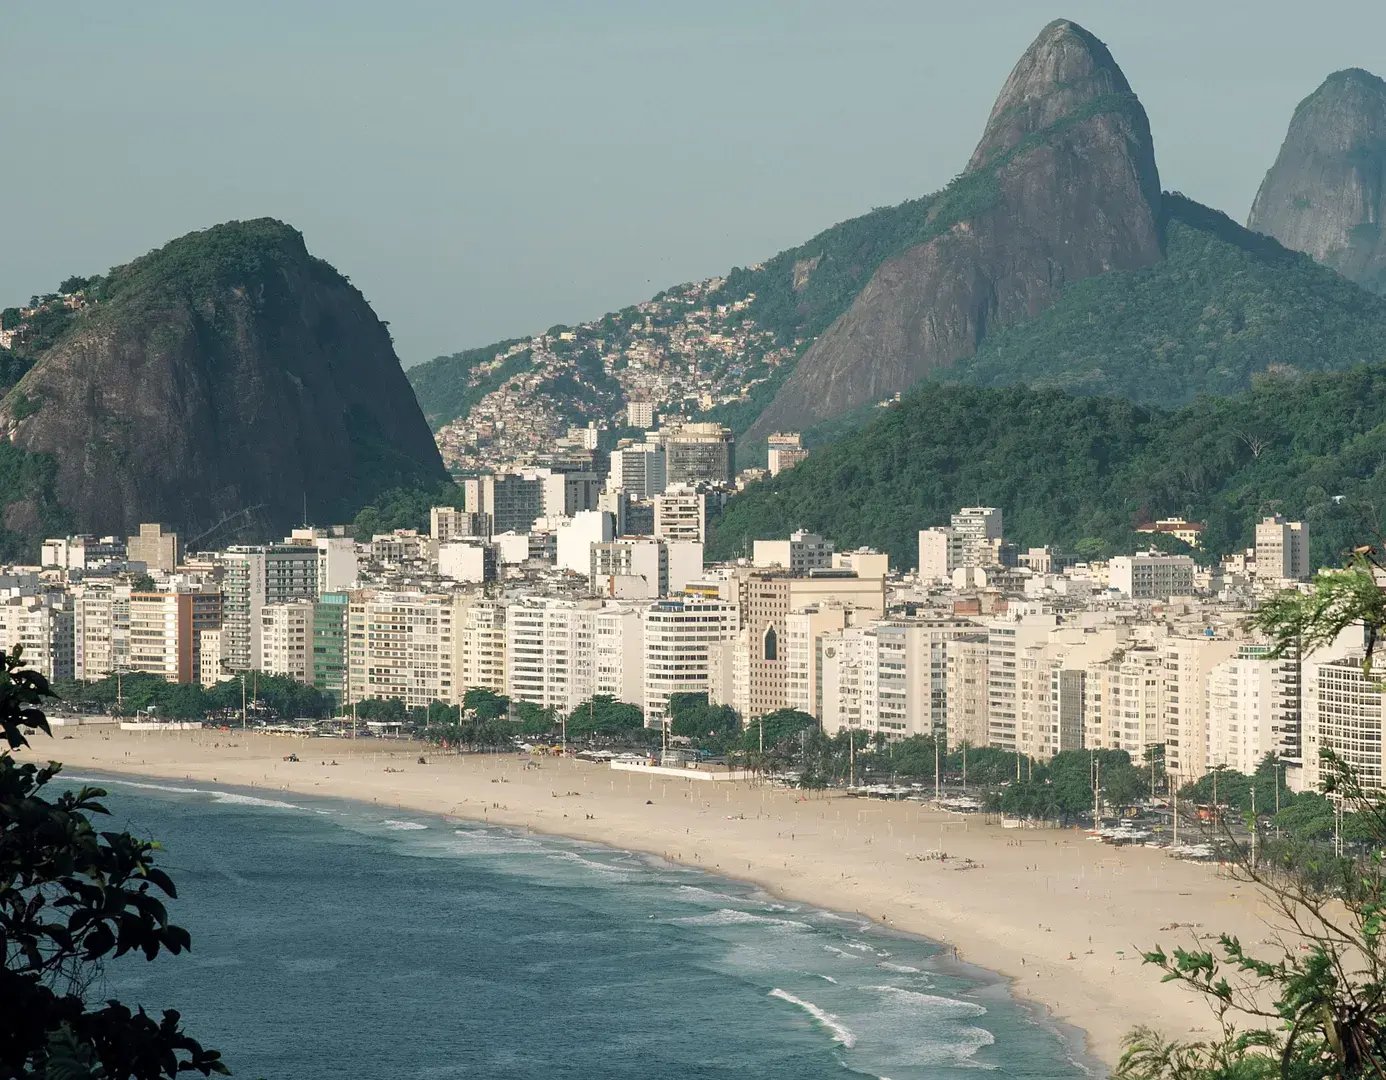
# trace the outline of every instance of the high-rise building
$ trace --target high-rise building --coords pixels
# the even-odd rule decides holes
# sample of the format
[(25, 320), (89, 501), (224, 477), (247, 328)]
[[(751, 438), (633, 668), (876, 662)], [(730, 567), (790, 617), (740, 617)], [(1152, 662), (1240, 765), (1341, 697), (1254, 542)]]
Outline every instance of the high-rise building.
[(1257, 577), (1266, 580), (1307, 580), (1311, 574), (1308, 532), (1304, 523), (1289, 521), (1279, 515), (1272, 515), (1258, 523), (1255, 530), (1255, 564)]
[(670, 541), (689, 541), (705, 543), (707, 539), (707, 494), (684, 484), (676, 488), (671, 488), (654, 498), (654, 535)]
[(314, 599), (318, 594), (320, 552), (314, 547), (276, 544), (233, 546), (221, 555), (224, 571), (222, 590), (225, 599), (223, 615), (224, 637), (223, 645), (229, 669), (233, 671), (250, 671), (260, 658), (261, 612), (265, 604), (277, 604), (299, 599)]
[(506, 625), (506, 606), (504, 602), (474, 595), (464, 597), (461, 627), (461, 681), (464, 689), (480, 688), (499, 693), (505, 693), (507, 662)]
[(163, 525), (155, 523), (141, 523), (138, 535), (129, 537), (126, 543), (126, 556), (128, 561), (143, 563), (149, 572), (172, 573), (179, 562), (182, 554), (178, 534), (167, 530)]
[(1338, 659), (1306, 662), (1304, 666), (1303, 769), (1305, 790), (1319, 790), (1325, 777), (1320, 751), (1331, 751), (1356, 773), (1356, 778), (1364, 790), (1380, 792), (1386, 788), (1386, 693), (1377, 673), (1364, 671), (1362, 653), (1354, 653)]
[(639, 704), (643, 676), (640, 617), (643, 605), (570, 600), (544, 597), (525, 597), (508, 605), (505, 615), (507, 666), (506, 692), (515, 701), (524, 701), (565, 714), (593, 696), (602, 693), (633, 704)]
[(734, 437), (730, 429), (715, 423), (681, 423), (664, 426), (659, 430), (658, 440), (666, 450), (666, 475), (668, 485), (692, 484), (730, 485), (735, 475)]
[(202, 678), (201, 651), (204, 631), (216, 630), (221, 626), (223, 601), (221, 594), (210, 588), (182, 588), (172, 591), (132, 592), (129, 603), (129, 670), (158, 676), (170, 682), (184, 684), (200, 683)]
[(626, 537), (615, 540), (590, 544), (589, 556), (589, 578), (594, 595), (619, 596), (634, 599), (656, 599), (669, 593), (669, 550), (664, 541), (651, 537)]
[(351, 592), (348, 608), (348, 654), (347, 695), (349, 702), (373, 698), (399, 698), (409, 707), (425, 707), (435, 700), (457, 705), (464, 691), (460, 677), (460, 629), (461, 597), (451, 594), (363, 590)]
[(652, 498), (664, 491), (667, 483), (666, 456), (665, 447), (659, 443), (648, 442), (621, 446), (611, 452), (607, 486), (608, 490), (623, 491), (640, 498)]
[(64, 594), (53, 592), (34, 595), (16, 595), (0, 602), (0, 649), (10, 652), (17, 646), (22, 647), (25, 666), (33, 668), (51, 680), (70, 679), (74, 677), (74, 622), (72, 609)]
[(688, 597), (662, 600), (649, 606), (643, 616), (643, 706), (646, 726), (660, 728), (668, 722), (668, 700), (675, 693), (707, 693), (710, 687), (710, 649), (718, 643), (725, 642), (737, 633), (738, 621), (737, 606), (722, 601)]
[(306, 684), (312, 683), (314, 615), (315, 602), (309, 598), (276, 604), (266, 604), (261, 610), (261, 628), (258, 670), (267, 674), (284, 676)]
[(347, 691), (348, 652), (347, 641), (350, 594), (344, 591), (323, 592), (314, 605), (311, 632), (311, 685), (332, 697), (335, 706), (339, 708), (346, 699)]
[(430, 508), (430, 536), (441, 544), (455, 539), (470, 538), (489, 539), (491, 535), (491, 521), (488, 514), (443, 506)]
[(807, 457), (808, 451), (803, 447), (800, 432), (782, 432), (769, 435), (767, 439), (768, 471), (772, 477), (795, 466)]
[(627, 403), (626, 414), (628, 426), (647, 430), (653, 427), (655, 422), (654, 403), (647, 399), (632, 399)]
[(111, 580), (92, 579), (84, 582), (73, 591), (74, 643), (74, 677), (80, 681), (97, 681), (129, 666), (129, 608), (131, 587), (128, 583)]

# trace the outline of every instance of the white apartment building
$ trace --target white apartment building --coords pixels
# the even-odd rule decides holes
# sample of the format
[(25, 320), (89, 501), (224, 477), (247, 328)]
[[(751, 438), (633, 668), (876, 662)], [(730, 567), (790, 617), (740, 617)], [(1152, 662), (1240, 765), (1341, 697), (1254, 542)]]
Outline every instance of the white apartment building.
[(1148, 747), (1166, 742), (1165, 724), (1164, 669), (1162, 651), (1153, 644), (1135, 644), (1120, 649), (1109, 659), (1092, 663), (1087, 668), (1085, 689), (1087, 705), (1083, 745), (1093, 749), (1125, 750), (1136, 763), (1145, 760)]
[(129, 666), (129, 607), (131, 587), (128, 583), (113, 581), (86, 581), (71, 592), (74, 621), (74, 677), (80, 681), (97, 681)]
[(460, 679), (464, 693), (469, 688), (481, 688), (504, 694), (506, 686), (506, 606), (504, 602), (478, 596), (467, 596), (463, 601), (460, 631), (461, 641), (461, 660)]
[(638, 705), (643, 692), (641, 613), (644, 605), (530, 596), (508, 604), (505, 617), (507, 665), (506, 691), (513, 701), (525, 701), (566, 715), (596, 694), (605, 694)]
[(669, 593), (669, 548), (662, 540), (652, 537), (624, 537), (616, 540), (590, 544), (588, 572), (593, 594), (634, 599), (656, 599)]
[(1238, 650), (1238, 655), (1215, 666), (1209, 674), (1207, 688), (1208, 768), (1224, 766), (1249, 775), (1253, 774), (1268, 754), (1280, 754), (1282, 747), (1283, 708), (1285, 703), (1282, 664), (1257, 655), (1264, 647), (1245, 646)]
[(1200, 778), (1217, 762), (1210, 757), (1212, 727), (1209, 715), (1209, 684), (1215, 669), (1238, 654), (1240, 646), (1228, 636), (1167, 636), (1156, 642), (1163, 658), (1164, 700), (1163, 733), (1166, 744), (1166, 769), (1173, 776), (1187, 782)]
[(655, 418), (655, 411), (653, 402), (646, 399), (634, 399), (627, 402), (626, 408), (627, 426), (649, 430), (654, 426)]
[(258, 669), (267, 674), (285, 676), (310, 685), (313, 681), (313, 649), (314, 601), (307, 599), (263, 606), (261, 615), (260, 651)]
[(1011, 751), (1019, 749), (1021, 736), (1020, 655), (1029, 646), (1043, 644), (1057, 625), (1057, 616), (1036, 614), (1016, 619), (1010, 618), (991, 620), (986, 627), (988, 647), (987, 680), (987, 732), (985, 745)]
[(38, 595), (19, 595), (0, 601), (0, 648), (8, 652), (21, 645), (24, 665), (39, 672), (51, 680), (74, 678), (74, 656), (73, 611), (64, 601), (62, 594), (45, 593)]
[(805, 574), (814, 569), (828, 569), (832, 567), (833, 545), (819, 535), (800, 530), (795, 532), (786, 540), (754, 540), (752, 564), (758, 568), (779, 568), (795, 574)]
[(460, 582), (479, 584), (496, 579), (498, 567), (496, 549), (492, 544), (477, 540), (457, 539), (440, 543), (438, 547), (438, 571), (441, 576)]
[(592, 573), (592, 545), (611, 542), (615, 537), (615, 516), (604, 510), (584, 510), (560, 522), (557, 529), (556, 544), (556, 565), (560, 569), (586, 576)]
[(846, 625), (840, 629), (824, 631), (820, 636), (821, 650), (819, 681), (821, 685), (821, 706), (820, 721), (826, 734), (834, 736), (845, 730), (859, 730), (863, 728), (862, 701), (862, 674), (866, 649), (865, 626)]
[(409, 707), (424, 707), (436, 700), (451, 704), (459, 704), (464, 688), (460, 676), (460, 627), (463, 602), (456, 594), (361, 590), (350, 593), (347, 620), (347, 701), (353, 702), (371, 698), (400, 698)]
[(930, 706), (931, 679), (928, 664), (928, 636), (925, 626), (916, 621), (887, 619), (874, 622), (864, 628), (861, 673), (861, 727), (874, 734), (881, 733), (891, 740), (932, 733)]
[(704, 693), (710, 690), (709, 650), (714, 644), (732, 639), (739, 629), (737, 605), (718, 600), (686, 597), (663, 600), (648, 606), (644, 613), (642, 700), (647, 727), (661, 727), (668, 721), (668, 698), (674, 693)]
[(1255, 568), (1258, 579), (1276, 581), (1309, 580), (1311, 573), (1308, 532), (1304, 522), (1291, 522), (1279, 515), (1272, 515), (1258, 523), (1255, 530)]
[(688, 486), (681, 486), (669, 489), (654, 498), (654, 535), (671, 542), (682, 541), (704, 543), (707, 538), (707, 495)]
[(1109, 562), (1109, 587), (1132, 600), (1168, 599), (1173, 596), (1187, 596), (1193, 593), (1195, 562), (1188, 555), (1168, 555), (1156, 552), (1139, 552), (1135, 555), (1114, 557)]
[(1338, 659), (1306, 662), (1304, 666), (1303, 757), (1304, 790), (1318, 790), (1324, 777), (1320, 756), (1320, 750), (1330, 750), (1355, 770), (1359, 781), (1366, 790), (1386, 791), (1386, 693), (1380, 681), (1379, 671), (1365, 674), (1362, 669), (1362, 654), (1356, 653)]

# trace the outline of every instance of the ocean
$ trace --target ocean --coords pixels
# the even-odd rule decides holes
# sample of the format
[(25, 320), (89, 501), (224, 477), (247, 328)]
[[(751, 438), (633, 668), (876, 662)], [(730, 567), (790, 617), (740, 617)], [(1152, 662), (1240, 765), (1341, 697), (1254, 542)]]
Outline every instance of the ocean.
[(976, 1075), (978, 1070), (1034, 1079), (1090, 1076), (1057, 1029), (1014, 1000), (1003, 980), (953, 962), (949, 948), (887, 931), (862, 918), (779, 901), (753, 887), (626, 851), (347, 802), (287, 796), (281, 801), (202, 785), (103, 779), (116, 825), (163, 844), (160, 860), (180, 888), (172, 916), (193, 934), (192, 954), (153, 962), (125, 957), (108, 965), (105, 990), (155, 1013), (176, 1006), (193, 1036), (221, 1050), (236, 1077), (309, 1080), (380, 1078), (523, 1080), (608, 1077), (635, 1080), (753, 1077), (769, 1080), (857, 1076), (909, 1080)]

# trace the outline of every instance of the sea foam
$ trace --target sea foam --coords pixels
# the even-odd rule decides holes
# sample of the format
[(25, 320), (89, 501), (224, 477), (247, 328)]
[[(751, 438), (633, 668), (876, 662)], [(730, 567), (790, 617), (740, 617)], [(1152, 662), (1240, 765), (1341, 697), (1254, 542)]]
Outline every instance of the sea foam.
[(775, 988), (770, 991), (768, 996), (783, 1000), (800, 1008), (809, 1014), (831, 1033), (834, 1040), (847, 1048), (854, 1047), (856, 1040), (855, 1034), (837, 1017), (818, 1006), (795, 996), (781, 988)]

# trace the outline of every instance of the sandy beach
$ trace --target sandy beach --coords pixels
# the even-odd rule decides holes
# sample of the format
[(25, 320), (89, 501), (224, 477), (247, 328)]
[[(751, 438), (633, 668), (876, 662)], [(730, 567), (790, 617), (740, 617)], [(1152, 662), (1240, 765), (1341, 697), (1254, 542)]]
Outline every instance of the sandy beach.
[(1214, 867), (1175, 861), (1155, 850), (1100, 845), (1076, 830), (1006, 829), (911, 802), (883, 802), (737, 782), (710, 783), (626, 772), (583, 761), (515, 755), (449, 755), (405, 743), (303, 739), (220, 731), (126, 732), (97, 726), (55, 729), (54, 740), (35, 735), (29, 757), (62, 760), (70, 774), (84, 769), (348, 799), (528, 829), (640, 851), (759, 884), (780, 896), (834, 910), (860, 913), (895, 929), (955, 945), (959, 958), (1011, 978), (1016, 992), (1087, 1035), (1086, 1052), (1112, 1066), (1119, 1056), (1121, 1037), (1136, 1023), (1148, 1023), (1173, 1035), (1206, 1031), (1213, 1017), (1204, 1001), (1159, 979), (1158, 971), (1141, 965), (1140, 950), (1153, 945), (1190, 945), (1196, 933), (1232, 932), (1251, 945), (1272, 937), (1268, 914), (1252, 887), (1230, 880)]

